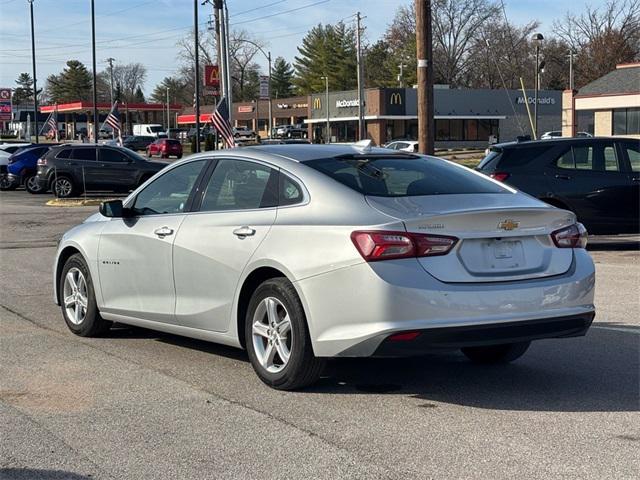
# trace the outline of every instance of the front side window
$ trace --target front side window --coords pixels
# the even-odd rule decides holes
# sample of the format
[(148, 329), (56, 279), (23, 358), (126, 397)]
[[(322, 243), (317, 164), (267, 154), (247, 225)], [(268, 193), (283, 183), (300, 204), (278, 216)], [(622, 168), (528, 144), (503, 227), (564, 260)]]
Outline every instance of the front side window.
[(410, 158), (382, 158), (376, 157), (369, 159), (363, 156), (356, 158), (334, 158), (313, 160), (305, 162), (306, 165), (327, 175), (339, 182), (365, 195), (392, 197), (451, 194), (492, 193), (506, 193), (510, 191), (481, 175), (443, 160), (420, 157)]
[(108, 148), (104, 148), (99, 150), (99, 160), (102, 162), (117, 162), (121, 163), (129, 161), (127, 157), (120, 152), (116, 150)]
[(184, 164), (170, 170), (155, 180), (141, 191), (137, 196), (133, 205), (132, 209), (136, 215), (150, 215), (180, 213), (184, 211), (191, 192), (206, 161), (205, 159)]
[(640, 172), (640, 142), (636, 141), (630, 141), (628, 142), (624, 142), (621, 146), (623, 151), (625, 151), (629, 160), (632, 172)]
[(277, 171), (263, 165), (249, 161), (224, 159), (219, 161), (206, 187), (200, 211), (220, 211), (254, 209), (276, 206), (277, 202)]

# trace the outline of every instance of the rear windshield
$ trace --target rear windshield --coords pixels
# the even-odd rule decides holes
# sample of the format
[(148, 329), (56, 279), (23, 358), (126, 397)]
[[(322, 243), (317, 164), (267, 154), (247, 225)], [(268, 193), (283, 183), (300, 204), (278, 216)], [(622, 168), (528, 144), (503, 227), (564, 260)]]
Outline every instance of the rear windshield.
[(394, 197), (451, 194), (493, 193), (507, 193), (507, 190), (481, 175), (443, 160), (420, 157), (386, 158), (339, 158), (309, 160), (305, 164), (329, 176), (339, 182), (365, 195), (388, 197)]
[(166, 144), (175, 145), (180, 145), (180, 142), (177, 140), (165, 140)]

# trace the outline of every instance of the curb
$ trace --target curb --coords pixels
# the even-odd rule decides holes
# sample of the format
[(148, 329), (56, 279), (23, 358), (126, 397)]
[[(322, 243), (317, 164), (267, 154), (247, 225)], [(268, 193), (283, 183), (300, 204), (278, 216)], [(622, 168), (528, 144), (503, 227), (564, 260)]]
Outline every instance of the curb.
[(54, 199), (47, 201), (45, 205), (49, 206), (66, 207), (74, 207), (95, 206), (99, 206), (103, 202), (113, 200), (113, 198), (94, 198), (85, 200), (83, 199)]

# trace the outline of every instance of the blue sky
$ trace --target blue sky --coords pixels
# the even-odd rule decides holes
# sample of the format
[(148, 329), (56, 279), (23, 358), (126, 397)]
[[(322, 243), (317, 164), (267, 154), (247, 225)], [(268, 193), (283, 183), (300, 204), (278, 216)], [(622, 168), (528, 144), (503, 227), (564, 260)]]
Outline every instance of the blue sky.
[[(96, 0), (96, 31), (98, 72), (106, 67), (105, 59), (112, 56), (118, 63), (141, 62), (148, 68), (148, 79), (144, 89), (147, 93), (164, 77), (172, 74), (178, 66), (176, 41), (188, 34), (193, 23), (193, 0)], [(359, 10), (364, 17), (367, 39), (373, 41), (380, 37), (390, 22), (398, 6), (409, 4), (410, 0), (228, 0), (231, 28), (243, 28), (266, 43), (274, 56), (283, 56), (290, 62), (297, 53), (296, 48), (308, 29), (318, 23), (332, 23), (350, 16)], [(49, 74), (60, 72), (67, 59), (77, 59), (91, 67), (90, 19), (90, 0), (34, 0), (38, 81), (40, 87)], [(31, 70), (29, 10), (27, 0), (0, 0), (0, 87), (14, 87), (16, 78), (20, 72)], [(540, 21), (542, 33), (551, 32), (553, 20), (564, 16), (566, 11), (580, 12), (589, 4), (595, 6), (603, 4), (605, 0), (578, 1), (574, 0), (505, 0), (507, 14), (512, 21), (523, 23), (536, 19)], [(200, 23), (206, 22), (213, 9), (210, 5), (199, 6)], [(266, 63), (262, 58), (255, 58), (260, 64)]]

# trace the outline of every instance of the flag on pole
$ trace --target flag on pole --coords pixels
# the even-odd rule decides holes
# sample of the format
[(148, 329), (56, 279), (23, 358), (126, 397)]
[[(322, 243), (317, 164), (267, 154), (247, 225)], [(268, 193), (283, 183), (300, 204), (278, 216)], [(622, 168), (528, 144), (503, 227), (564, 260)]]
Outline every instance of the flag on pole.
[(49, 115), (47, 119), (43, 125), (38, 135), (45, 135), (52, 131), (54, 132), (55, 137), (56, 141), (58, 140), (57, 115), (57, 104), (56, 107)]
[(122, 135), (120, 117), (117, 106), (119, 102), (115, 101), (113, 105), (103, 124), (103, 128), (105, 124), (111, 127), (114, 133), (118, 135), (119, 144), (122, 145)]
[(216, 129), (222, 137), (227, 148), (231, 148), (235, 147), (235, 143), (232, 129), (229, 120), (229, 111), (226, 97), (223, 97), (218, 103), (214, 111), (211, 116), (211, 121)]

